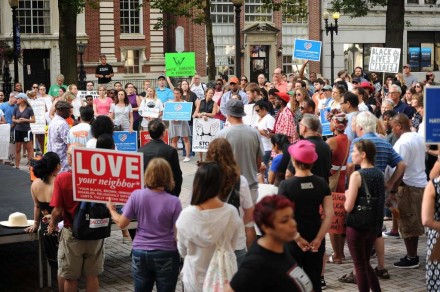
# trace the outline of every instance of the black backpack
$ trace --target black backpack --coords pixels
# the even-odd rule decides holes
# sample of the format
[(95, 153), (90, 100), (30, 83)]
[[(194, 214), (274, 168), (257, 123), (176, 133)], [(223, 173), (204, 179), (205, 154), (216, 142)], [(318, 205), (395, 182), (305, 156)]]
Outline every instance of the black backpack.
[(81, 202), (78, 208), (75, 213), (75, 217), (73, 221), (72, 233), (75, 238), (81, 240), (95, 240), (110, 237), (111, 233), (111, 217), (110, 213), (105, 204), (99, 203)]

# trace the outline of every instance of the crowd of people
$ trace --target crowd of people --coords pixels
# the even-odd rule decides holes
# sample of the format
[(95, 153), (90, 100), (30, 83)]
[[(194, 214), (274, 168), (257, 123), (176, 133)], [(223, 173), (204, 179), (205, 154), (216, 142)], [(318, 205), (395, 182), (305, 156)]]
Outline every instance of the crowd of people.
[[(253, 83), (245, 76), (221, 76), (212, 83), (204, 84), (199, 75), (174, 85), (165, 74), (158, 75), (155, 88), (146, 79), (142, 93), (131, 83), (98, 84), (96, 98), (90, 95), (81, 97), (75, 84), (63, 85), (63, 76), (59, 75), (47, 94), (45, 84), (35, 84), (26, 93), (18, 84), (7, 100), (0, 104), (0, 123), (10, 123), (15, 156), (9, 164), (19, 168), (22, 153), (33, 158), (33, 136), (29, 126), (36, 121), (31, 101), (40, 99), (45, 102), (48, 128), (47, 151), (35, 167), (37, 179), (32, 185), (35, 224), (26, 230), (33, 233), (44, 227), (50, 233), (57, 230), (57, 223), (63, 219), (58, 259), (59, 286), (68, 291), (77, 287), (77, 280), (82, 274), (86, 276), (88, 290), (94, 291), (99, 287), (98, 274), (103, 271), (103, 240), (85, 243), (73, 238), (70, 230), (78, 203), (73, 200), (71, 157), (73, 147), (115, 149), (112, 132), (148, 130), (152, 141), (138, 149), (144, 156), (145, 188), (132, 193), (122, 210), (118, 210), (111, 201), (107, 205), (114, 222), (123, 230), (133, 218), (138, 220), (138, 228), (129, 232), (133, 241), (132, 264), (135, 291), (151, 291), (156, 283), (157, 291), (174, 291), (183, 258), (182, 279), (185, 291), (201, 291), (210, 277), (210, 266), (219, 246), (226, 250), (234, 271), (223, 291), (320, 291), (326, 288), (325, 265), (346, 263), (344, 248), (347, 244), (355, 268), (339, 278), (340, 282), (357, 284), (359, 291), (381, 291), (379, 279), (389, 279), (391, 275), (385, 266), (386, 238), (403, 238), (406, 255), (393, 263), (395, 268), (419, 268), (420, 260), (417, 251), (419, 239), (428, 227), (427, 266), (427, 285), (429, 292), (440, 289), (439, 267), (440, 247), (436, 245), (439, 234), (439, 185), (440, 167), (438, 147), (424, 144), (425, 129), (423, 87), (435, 85), (433, 72), (427, 72), (425, 81), (417, 80), (406, 63), (402, 73), (386, 76), (384, 85), (379, 72), (367, 74), (358, 66), (352, 74), (342, 69), (333, 84), (313, 72), (306, 78), (303, 73), (286, 75), (277, 67), (269, 82), (263, 74)], [(221, 129), (210, 142), (206, 155), (200, 155), (191, 193), (190, 206), (183, 209), (179, 198), (183, 181), (177, 145), (183, 140), (182, 162), (187, 163), (192, 160), (192, 121), (161, 121), (166, 102), (189, 102), (193, 104), (192, 118), (220, 119)], [(259, 190), (261, 183), (276, 186), (279, 192), (263, 198)], [(245, 106), (253, 103), (254, 121), (244, 124)], [(99, 77), (102, 83), (112, 76), (105, 64), (105, 55)], [(326, 254), (325, 238), (329, 234), (332, 253)], [(383, 220), (393, 220), (391, 231), (384, 229)], [(374, 253), (379, 263), (374, 269), (369, 262)], [(44, 141), (36, 135), (38, 149), (44, 149)], [(89, 80), (86, 91), (95, 91), (95, 84)], [(170, 141), (163, 141), (167, 129)]]

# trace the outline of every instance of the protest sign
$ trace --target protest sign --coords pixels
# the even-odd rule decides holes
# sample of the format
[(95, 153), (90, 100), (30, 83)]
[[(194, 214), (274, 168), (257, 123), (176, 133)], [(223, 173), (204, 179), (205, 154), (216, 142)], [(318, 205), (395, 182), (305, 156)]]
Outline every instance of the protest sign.
[(117, 150), (122, 151), (137, 151), (137, 132), (133, 132), (131, 133), (128, 131), (115, 131), (113, 135), (113, 137), (115, 144)]
[(256, 123), (255, 122), (259, 117), (257, 113), (255, 112), (254, 107), (255, 104), (248, 104), (244, 105), (244, 112), (247, 114), (241, 119), (243, 120), (243, 124), (250, 126), (252, 126)]
[(183, 53), (165, 53), (165, 62), (166, 72), (167, 76), (172, 77), (176, 77), (191, 76), (195, 75), (195, 52), (185, 52)]
[(335, 234), (345, 234), (345, 222), (346, 212), (344, 207), (345, 199), (345, 195), (344, 193), (340, 193), (332, 192), (333, 203), (334, 215), (331, 222), (330, 233)]
[(7, 160), (9, 157), (10, 129), (10, 124), (1, 124), (0, 127), (0, 159), (5, 160)]
[(32, 108), (34, 113), (35, 119), (35, 123), (30, 123), (31, 130), (33, 134), (44, 134), (45, 132), (46, 120), (46, 104), (44, 100), (40, 100), (36, 99), (37, 100), (28, 99), (28, 101)]
[(78, 96), (79, 96), (81, 100), (81, 101), (85, 101), (86, 99), (85, 97), (88, 95), (92, 95), (93, 97), (93, 99), (95, 99), (99, 97), (98, 93), (95, 91), (78, 91), (77, 97)]
[(144, 184), (143, 177), (143, 157), (142, 153), (123, 152), (114, 150), (100, 149), (92, 149), (79, 147), (75, 147), (72, 154), (73, 160), (72, 167), (73, 185), (74, 201), (80, 201), (99, 202), (104, 203), (108, 202), (109, 198), (115, 203), (124, 204), (134, 190), (143, 188)]
[(193, 120), (193, 131), (192, 152), (207, 152), (209, 144), (214, 138), (218, 131), (220, 131), (220, 119), (209, 118), (206, 120), (203, 118), (197, 118)]
[(327, 119), (327, 113), (331, 111), (331, 107), (326, 107), (319, 110), (320, 112), (320, 119), (322, 127), (322, 136), (329, 136), (333, 135), (332, 131), (330, 129), (330, 123)]
[(374, 72), (382, 72), (399, 73), (399, 66), (401, 49), (397, 48), (390, 48), (372, 47), (370, 52), (369, 71)]
[(425, 118), (424, 116), (425, 126), (425, 138), (426, 144), (436, 144), (440, 143), (440, 113), (439, 109), (440, 91), (440, 86), (431, 86), (425, 87), (424, 98), (424, 110)]
[(299, 39), (295, 39), (294, 44), (294, 50), (293, 57), (297, 59), (303, 59), (313, 61), (318, 61), (319, 63), (321, 56), (321, 52), (322, 42), (320, 41), (307, 40)]
[(191, 102), (166, 102), (164, 105), (163, 115), (162, 119), (164, 120), (175, 121), (191, 121), (193, 103)]
[[(140, 131), (140, 145), (141, 147), (149, 143), (152, 139), (149, 133), (149, 131)], [(162, 140), (166, 143), (164, 144), (169, 144), (169, 140), (168, 131), (167, 129), (163, 134)]]

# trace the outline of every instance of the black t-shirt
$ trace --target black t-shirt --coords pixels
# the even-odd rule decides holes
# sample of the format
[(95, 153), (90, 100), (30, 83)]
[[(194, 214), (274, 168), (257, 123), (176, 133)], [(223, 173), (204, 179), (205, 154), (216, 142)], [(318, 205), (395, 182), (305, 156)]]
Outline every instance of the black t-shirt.
[(237, 272), (231, 280), (230, 285), (235, 292), (265, 292), (283, 292), (308, 291), (303, 289), (303, 285), (308, 285), (303, 283), (309, 283), (310, 288), (312, 284), (304, 272), (297, 264), (289, 252), (285, 248), (283, 253), (279, 254), (266, 249), (255, 241), (243, 260)]
[[(108, 64), (104, 65), (101, 64), (96, 67), (96, 71), (95, 74), (99, 75), (103, 75), (103, 76), (112, 74), (114, 73), (113, 70), (112, 66)], [(107, 78), (103, 77), (104, 78), (98, 78), (98, 84), (106, 84), (110, 82), (111, 80), (111, 78)]]
[(277, 193), (286, 197), (294, 203), (295, 208), (294, 212), (298, 230), (303, 238), (310, 242), (310, 241), (314, 239), (319, 231), (321, 224), (321, 216), (319, 210), (325, 196), (331, 195), (330, 189), (327, 182), (323, 178), (316, 175), (304, 177), (292, 177), (281, 182)]

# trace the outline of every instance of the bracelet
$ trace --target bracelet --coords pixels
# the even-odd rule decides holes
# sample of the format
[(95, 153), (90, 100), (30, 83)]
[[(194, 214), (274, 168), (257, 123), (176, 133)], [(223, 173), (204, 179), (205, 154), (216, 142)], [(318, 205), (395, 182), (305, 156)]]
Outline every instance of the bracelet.
[(293, 241), (297, 241), (300, 237), (300, 233), (298, 232), (297, 232), (293, 239), (295, 240)]

